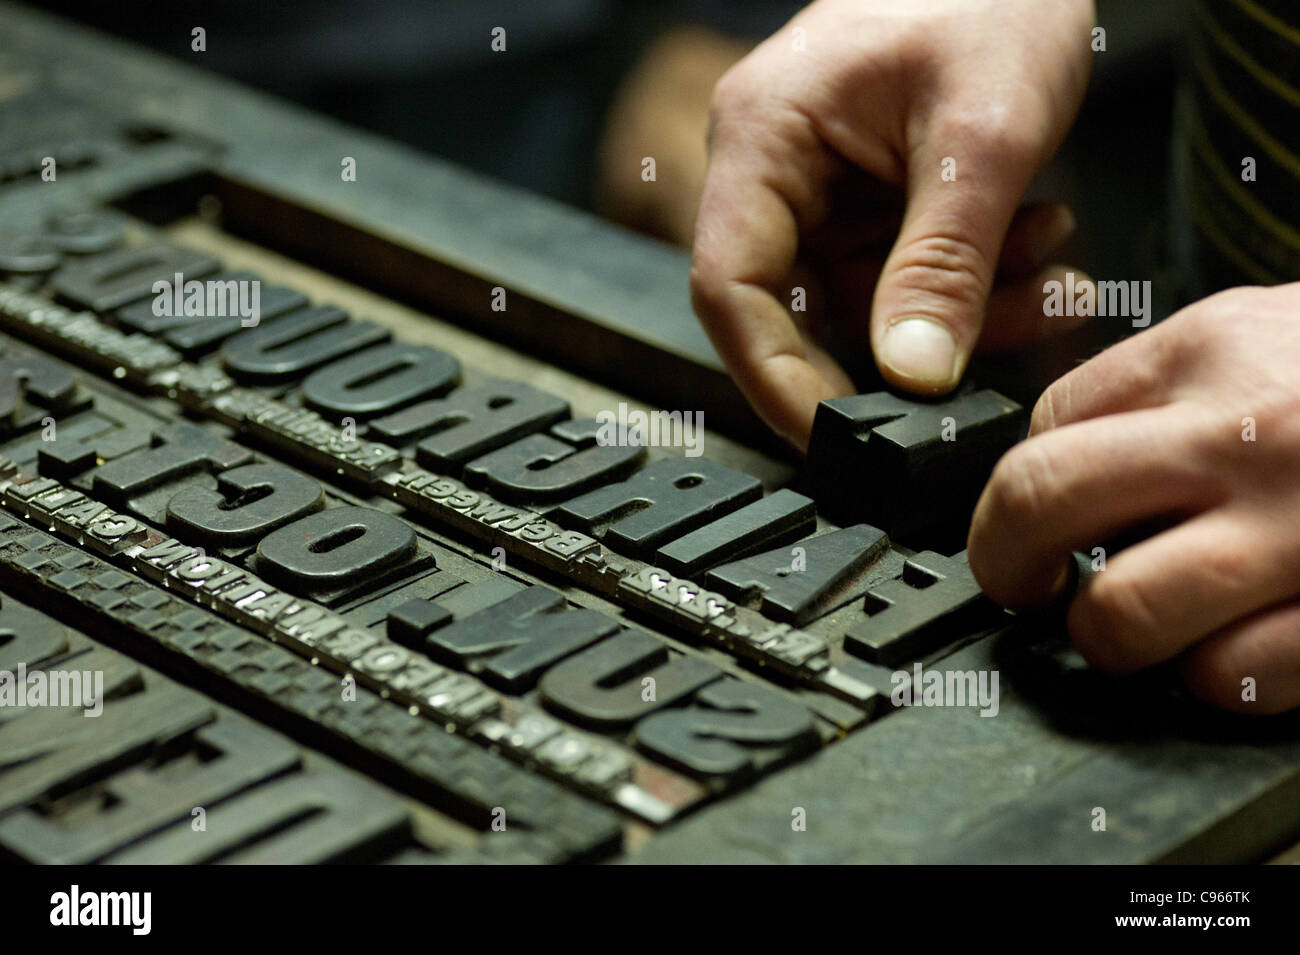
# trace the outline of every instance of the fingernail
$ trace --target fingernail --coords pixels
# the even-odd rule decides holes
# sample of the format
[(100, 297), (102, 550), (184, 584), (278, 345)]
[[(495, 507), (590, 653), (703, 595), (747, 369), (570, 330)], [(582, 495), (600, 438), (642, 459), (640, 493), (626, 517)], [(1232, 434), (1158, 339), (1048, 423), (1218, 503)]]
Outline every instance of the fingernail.
[(907, 319), (889, 327), (883, 340), (880, 358), (895, 374), (918, 384), (936, 386), (952, 384), (956, 376), (957, 348), (955, 339), (945, 327), (925, 319)]

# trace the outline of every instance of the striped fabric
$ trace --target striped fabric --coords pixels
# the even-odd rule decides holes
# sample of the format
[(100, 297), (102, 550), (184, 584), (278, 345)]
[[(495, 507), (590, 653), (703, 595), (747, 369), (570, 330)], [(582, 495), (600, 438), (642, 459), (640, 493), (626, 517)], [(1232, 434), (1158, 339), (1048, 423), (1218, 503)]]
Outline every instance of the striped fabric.
[(1192, 300), (1226, 287), (1245, 284), (1277, 284), (1300, 279), (1300, 0), (1190, 0), (1189, 80), (1179, 95), (1175, 125), (1175, 254), (1186, 282), (1185, 295)]

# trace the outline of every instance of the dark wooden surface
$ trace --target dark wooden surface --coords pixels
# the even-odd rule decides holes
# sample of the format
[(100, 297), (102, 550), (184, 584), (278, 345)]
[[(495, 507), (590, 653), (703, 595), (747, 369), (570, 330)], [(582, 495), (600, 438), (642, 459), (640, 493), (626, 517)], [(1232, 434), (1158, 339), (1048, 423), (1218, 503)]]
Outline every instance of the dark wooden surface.
[[(188, 172), (213, 174), (204, 187), (222, 199), (225, 225), (350, 276), (364, 274), (369, 284), (422, 307), (452, 312), (495, 337), (567, 366), (672, 408), (708, 408), (720, 428), (757, 440), (770, 440), (727, 375), (690, 309), (685, 254), (550, 200), (521, 191), (77, 26), (18, 6), (4, 6), (0, 53), (0, 142), (101, 138), (115, 147), (110, 161), (65, 183), (66, 196), (111, 197)], [(40, 179), (7, 193), (0, 210), (12, 223), (33, 212), (42, 200)], [(122, 130), (165, 129), (174, 137), (142, 147), (122, 142)], [(506, 288), (510, 305), (504, 313), (490, 309), (493, 287)], [(356, 159), (356, 182), (342, 181), (342, 158)]]
[[(469, 360), (515, 378), (546, 373), (538, 382), (593, 408), (624, 392), (671, 408), (703, 408), (708, 424), (740, 437), (760, 433), (689, 311), (685, 256), (554, 203), (518, 192), (403, 148), (24, 9), (0, 4), (0, 144), (29, 144), (83, 138), (103, 143), (101, 163), (60, 180), (67, 203), (110, 199), (186, 178), (221, 200), (226, 234), (194, 220), (170, 227), (186, 244), (207, 245), (233, 265), (254, 265), (266, 251), (243, 240), (255, 239), (334, 296), (349, 297), (412, 341), (450, 335)], [(1024, 664), (1004, 637), (987, 639), (944, 661), (951, 668), (1003, 667), (1003, 710), (991, 720), (970, 709), (913, 709), (892, 715), (650, 841), (630, 858), (644, 861), (1035, 862), (1249, 861), (1274, 856), (1300, 835), (1300, 747), (1294, 721), (1243, 723), (1170, 698), (1164, 684), (1091, 679)], [(10, 225), (41, 213), (47, 199), (40, 180), (8, 185), (0, 196), (0, 215)], [(779, 486), (790, 469), (734, 441), (718, 455)], [(517, 304), (501, 314), (490, 310), (490, 290), (500, 284)], [(342, 182), (339, 163), (345, 155), (357, 159), (357, 183)], [(1091, 812), (1107, 809), (1107, 832), (1093, 831)], [(791, 829), (794, 808), (807, 810), (807, 831)], [(419, 311), (446, 314), (446, 326), (425, 321)], [(144, 133), (151, 126), (171, 133), (160, 140)]]

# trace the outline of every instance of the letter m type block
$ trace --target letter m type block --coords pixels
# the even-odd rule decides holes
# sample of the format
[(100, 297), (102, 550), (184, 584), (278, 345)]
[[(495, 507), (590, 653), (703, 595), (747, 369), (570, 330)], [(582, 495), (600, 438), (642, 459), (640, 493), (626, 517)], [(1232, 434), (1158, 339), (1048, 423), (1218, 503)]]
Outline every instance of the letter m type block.
[(807, 465), (817, 503), (822, 513), (843, 524), (864, 522), (885, 530), (892, 538), (917, 548), (964, 537), (973, 507), (998, 458), (1026, 433), (1026, 417), (1020, 405), (993, 390), (976, 390), (944, 402), (910, 401), (885, 392), (826, 400), (817, 409)]

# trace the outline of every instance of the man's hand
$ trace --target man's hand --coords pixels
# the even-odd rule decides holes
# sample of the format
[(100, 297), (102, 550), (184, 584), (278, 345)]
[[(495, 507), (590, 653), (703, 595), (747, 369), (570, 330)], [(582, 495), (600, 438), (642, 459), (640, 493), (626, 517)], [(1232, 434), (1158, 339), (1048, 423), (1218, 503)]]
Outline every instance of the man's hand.
[[(849, 343), (872, 347), (883, 376), (896, 387), (930, 395), (954, 388), (980, 336), (986, 310), (997, 317), (982, 343), (1004, 345), (1029, 338), (1043, 330), (1042, 285), (1060, 272), (1043, 266), (1074, 228), (1068, 211), (1056, 205), (1019, 209), (1027, 184), (1059, 145), (1081, 101), (1091, 64), (1093, 0), (818, 0), (729, 71), (715, 88), (710, 135), (710, 165), (695, 231), (692, 298), (707, 331), (748, 399), (771, 426), (799, 447), (806, 447), (817, 402), (854, 391), (851, 381), (816, 341), (828, 323)], [(806, 289), (808, 313), (794, 308), (793, 285)]]
[[(1219, 294), (1112, 348), (1052, 384), (1034, 409), (1029, 440), (1010, 451), (998, 465), (977, 507), (969, 540), (970, 567), (990, 597), (1011, 608), (1049, 603), (1064, 585), (1067, 560), (1074, 549), (1086, 552), (1125, 528), (1158, 522), (1170, 528), (1107, 559), (1104, 569), (1088, 580), (1069, 606), (1068, 627), (1079, 652), (1098, 668), (1123, 673), (1177, 657), (1190, 690), (1210, 702), (1241, 712), (1274, 714), (1300, 704), (1300, 363), (1300, 283), (1270, 289), (1240, 288)], [(1253, 680), (1257, 701), (1246, 699), (1247, 677)]]
[[(711, 92), (721, 76), (752, 49), (753, 44), (697, 27), (679, 27), (667, 31), (646, 51), (622, 85), (610, 109), (598, 156), (597, 209), (603, 216), (684, 247), (689, 247), (708, 165), (705, 140)], [(657, 168), (653, 186), (643, 181), (643, 158), (654, 157)]]

